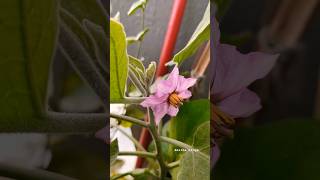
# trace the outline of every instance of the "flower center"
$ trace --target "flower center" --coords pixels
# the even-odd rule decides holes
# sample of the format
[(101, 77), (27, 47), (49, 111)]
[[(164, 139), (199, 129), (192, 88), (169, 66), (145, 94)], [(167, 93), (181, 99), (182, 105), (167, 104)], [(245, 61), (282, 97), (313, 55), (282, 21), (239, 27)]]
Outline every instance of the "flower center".
[(180, 98), (176, 92), (174, 92), (170, 94), (168, 100), (169, 104), (175, 107), (179, 107), (177, 106), (184, 104), (182, 103), (183, 99), (181, 98)]

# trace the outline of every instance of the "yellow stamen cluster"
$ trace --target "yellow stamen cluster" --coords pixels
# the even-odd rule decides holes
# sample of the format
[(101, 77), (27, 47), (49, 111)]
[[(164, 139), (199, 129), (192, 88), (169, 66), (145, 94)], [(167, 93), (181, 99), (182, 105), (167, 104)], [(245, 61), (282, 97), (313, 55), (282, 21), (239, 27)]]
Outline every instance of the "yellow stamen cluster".
[(183, 103), (183, 99), (179, 97), (177, 93), (175, 92), (174, 92), (170, 94), (168, 100), (169, 104), (175, 107), (179, 107), (178, 106), (183, 104), (182, 101)]

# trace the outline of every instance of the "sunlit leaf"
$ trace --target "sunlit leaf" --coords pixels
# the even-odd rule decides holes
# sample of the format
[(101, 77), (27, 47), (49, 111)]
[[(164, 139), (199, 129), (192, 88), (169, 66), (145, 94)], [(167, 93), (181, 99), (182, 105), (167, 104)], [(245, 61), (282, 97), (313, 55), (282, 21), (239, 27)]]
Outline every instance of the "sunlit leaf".
[(209, 40), (210, 36), (210, 4), (208, 4), (203, 17), (193, 34), (192, 36), (185, 47), (173, 57), (173, 59), (169, 64), (175, 63), (176, 64), (180, 64), (189, 57), (192, 56), (205, 41)]
[(127, 41), (128, 45), (138, 42), (144, 41), (143, 40), (145, 36), (149, 30), (147, 27), (146, 29), (145, 29), (137, 34), (138, 35), (134, 36), (127, 37)]
[(127, 51), (126, 36), (124, 30), (123, 25), (116, 21), (112, 19), (110, 19), (110, 89), (113, 91), (110, 91), (110, 100), (119, 100), (124, 98), (124, 95), (126, 84), (128, 73), (128, 58)]

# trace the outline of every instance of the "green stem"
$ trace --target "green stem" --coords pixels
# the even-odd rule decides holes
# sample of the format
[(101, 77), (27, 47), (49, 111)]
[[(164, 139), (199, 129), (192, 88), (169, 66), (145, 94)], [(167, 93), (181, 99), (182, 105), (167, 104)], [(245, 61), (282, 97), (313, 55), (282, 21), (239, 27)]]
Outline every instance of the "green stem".
[(134, 137), (130, 135), (126, 132), (117, 126), (116, 128), (123, 134), (127, 137), (134, 143), (138, 150), (145, 151), (146, 153), (146, 150)]
[(171, 169), (176, 167), (179, 166), (180, 162), (180, 160), (167, 164), (167, 168)]
[(116, 175), (111, 177), (111, 180), (116, 180), (126, 176), (131, 175), (131, 172), (127, 172), (125, 173)]
[(166, 167), (162, 154), (161, 142), (159, 138), (160, 136), (158, 135), (155, 122), (153, 118), (151, 118), (150, 111), (150, 110), (151, 109), (147, 108), (148, 117), (150, 122), (149, 131), (152, 136), (154, 140), (155, 145), (157, 154), (156, 155), (158, 161), (160, 166), (160, 178), (161, 180), (165, 180), (167, 169), (166, 171)]
[(125, 97), (124, 99), (114, 100), (110, 100), (110, 103), (113, 104), (119, 103), (122, 104), (139, 104), (146, 99), (143, 97)]
[(110, 117), (123, 120), (129, 122), (133, 123), (137, 125), (143, 126), (144, 127), (148, 127), (148, 124), (145, 122), (141, 120), (131, 117), (123, 115), (113, 114), (115, 113), (110, 113)]
[(193, 149), (193, 147), (189, 145), (174, 139), (162, 136), (160, 136), (159, 139), (164, 142), (177, 146), (181, 148), (188, 149)]
[[(143, 8), (142, 11), (142, 31), (144, 31), (145, 27), (145, 22), (144, 24), (145, 18), (145, 13)], [(142, 41), (140, 41), (139, 44), (137, 58), (139, 58), (141, 53), (142, 45)]]
[[(176, 146), (187, 150), (190, 149), (194, 149), (193, 147), (189, 145), (174, 139), (162, 136), (159, 137), (160, 141), (162, 141)], [(210, 157), (202, 152), (200, 151), (196, 153), (198, 153), (203, 157), (207, 159), (210, 159)]]
[(141, 151), (122, 151), (117, 154), (120, 156), (137, 156), (151, 158), (156, 158), (156, 154), (154, 153), (147, 152)]

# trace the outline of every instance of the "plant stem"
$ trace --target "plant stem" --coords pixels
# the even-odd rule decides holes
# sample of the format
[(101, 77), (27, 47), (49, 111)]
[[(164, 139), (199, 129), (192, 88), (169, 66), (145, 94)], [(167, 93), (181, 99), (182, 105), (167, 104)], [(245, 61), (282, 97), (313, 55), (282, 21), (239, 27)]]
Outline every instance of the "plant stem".
[(110, 100), (110, 103), (113, 104), (119, 103), (122, 104), (139, 104), (146, 99), (143, 97), (125, 97), (124, 99), (116, 100)]
[(156, 158), (156, 154), (154, 153), (147, 152), (141, 151), (122, 151), (117, 154), (120, 156), (137, 156), (151, 158)]
[(141, 120), (131, 117), (123, 115), (113, 114), (115, 113), (110, 113), (110, 117), (114, 118), (119, 119), (133, 123), (137, 125), (143, 126), (144, 127), (148, 127), (148, 124), (145, 122)]
[(177, 146), (181, 148), (188, 149), (192, 149), (193, 147), (189, 145), (174, 139), (162, 136), (160, 136), (159, 139), (164, 142)]
[(123, 134), (127, 137), (134, 143), (138, 150), (145, 151), (146, 153), (146, 150), (134, 137), (130, 135), (126, 132), (117, 126), (116, 128)]
[[(162, 141), (176, 146), (187, 150), (191, 149), (195, 149), (193, 147), (180, 141), (170, 138), (162, 136), (159, 137), (160, 141)], [(200, 151), (196, 152), (203, 157), (207, 159), (210, 159), (210, 157), (202, 152)]]
[[(145, 11), (146, 10), (142, 9), (142, 31), (144, 31), (145, 27), (145, 22), (144, 24), (145, 18)], [(141, 53), (142, 45), (142, 41), (140, 41), (139, 44), (137, 58), (139, 58)]]
[(153, 118), (151, 118), (150, 111), (149, 107), (148, 109), (147, 107), (148, 120), (149, 118), (150, 124), (149, 129), (150, 133), (152, 136), (154, 140), (155, 145), (157, 153), (156, 155), (158, 162), (160, 166), (160, 179), (163, 180), (164, 180), (166, 176), (166, 172), (167, 172), (165, 163), (163, 159), (162, 153), (161, 142), (159, 138), (161, 136), (159, 136), (157, 131), (155, 122)]
[(171, 169), (176, 167), (179, 166), (180, 162), (180, 160), (167, 164), (167, 168)]
[(131, 175), (131, 172), (127, 172), (125, 173), (116, 175), (111, 177), (111, 180), (116, 180), (126, 176)]

